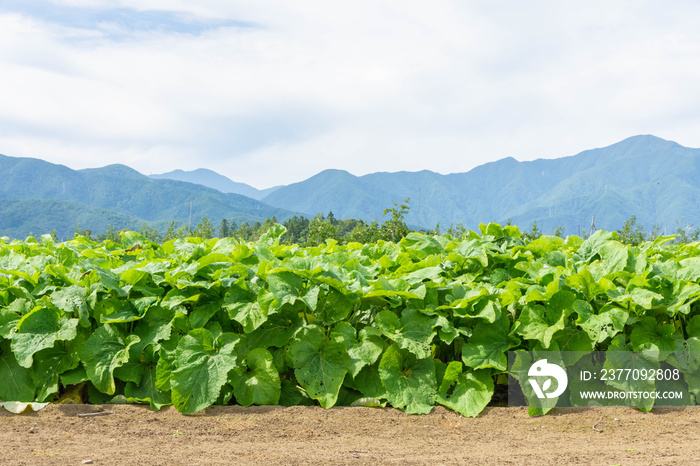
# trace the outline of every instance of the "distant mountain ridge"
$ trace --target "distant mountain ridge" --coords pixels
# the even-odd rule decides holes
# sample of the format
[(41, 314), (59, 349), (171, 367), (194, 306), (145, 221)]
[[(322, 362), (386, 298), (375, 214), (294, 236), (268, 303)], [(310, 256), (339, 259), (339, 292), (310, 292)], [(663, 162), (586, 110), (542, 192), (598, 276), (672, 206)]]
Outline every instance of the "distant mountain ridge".
[[(205, 169), (186, 172), (179, 170), (149, 177), (121, 164), (79, 171), (37, 159), (0, 156), (0, 233), (17, 237), (45, 233), (47, 228), (60, 228), (59, 233), (69, 236), (80, 218), (81, 227), (100, 232), (109, 224), (117, 228), (135, 228), (146, 222), (161, 228), (172, 220), (182, 224), (188, 222), (191, 207), (193, 225), (205, 215), (216, 224), (222, 219), (253, 222), (274, 216), (280, 221), (302, 213), (310, 218), (319, 213), (333, 212), (336, 218), (356, 218), (368, 221), (384, 219), (383, 210), (410, 197), (411, 210), (405, 220), (413, 227), (432, 228), (439, 223), (443, 230), (451, 224), (475, 229), (480, 222), (511, 222), (526, 230), (535, 221), (544, 232), (551, 234), (556, 227), (565, 227), (565, 234), (576, 234), (588, 229), (594, 215), (596, 228), (617, 230), (633, 215), (649, 230), (655, 224), (670, 233), (689, 224), (700, 227), (700, 149), (689, 148), (651, 135), (632, 136), (611, 146), (589, 150), (567, 157), (520, 162), (510, 157), (479, 166), (467, 172), (443, 175), (431, 171), (380, 173), (356, 176), (342, 170), (325, 170), (301, 182), (261, 191)], [(227, 193), (222, 191), (237, 190), (250, 195)]]
[(212, 188), (224, 193), (231, 193), (240, 194), (258, 200), (275, 191), (280, 186), (259, 190), (244, 183), (236, 182), (212, 170), (200, 168), (192, 171), (184, 171), (179, 169), (169, 172), (161, 174), (153, 174), (149, 177), (156, 179), (166, 179), (189, 182)]
[[(174, 220), (180, 226), (191, 221), (193, 226), (205, 216), (215, 223), (224, 218), (238, 222), (256, 222), (274, 216), (281, 221), (294, 215), (294, 213), (267, 205), (243, 195), (223, 193), (200, 185), (178, 181), (152, 179), (124, 165), (111, 165), (100, 168), (78, 170), (32, 158), (17, 158), (0, 155), (0, 198), (4, 206), (0, 209), (0, 235), (11, 234), (16, 237), (23, 237), (30, 233), (43, 234), (48, 226), (39, 212), (47, 212), (48, 204), (63, 211), (66, 217), (75, 217), (71, 227), (54, 226), (60, 236), (72, 236), (77, 220), (81, 215), (90, 220), (87, 224), (81, 223), (81, 228), (92, 229), (95, 233), (104, 231), (105, 218), (112, 218), (116, 223), (111, 223), (116, 229), (137, 227), (144, 223), (163, 226)], [(17, 201), (34, 201), (34, 210), (16, 210)], [(8, 209), (12, 210), (13, 215), (8, 215)]]
[(339, 218), (381, 219), (383, 209), (406, 198), (411, 198), (411, 211), (406, 219), (409, 224), (432, 228), (439, 222), (442, 227), (460, 223), (469, 228), (474, 228), (481, 222), (495, 221), (503, 223), (510, 220), (524, 229), (536, 221), (542, 230), (550, 233), (558, 226), (564, 226), (567, 234), (578, 234), (580, 229), (588, 229), (594, 215), (596, 228), (617, 229), (633, 214), (647, 229), (656, 223), (671, 230), (689, 223), (700, 224), (700, 149), (693, 149), (650, 135), (642, 135), (628, 138), (610, 146), (586, 151), (568, 157), (520, 162), (510, 157), (479, 166), (468, 172), (443, 175), (428, 171), (412, 172), (374, 173), (358, 177), (342, 170), (326, 170), (304, 181), (283, 187), (264, 197), (261, 201), (274, 206), (309, 213), (332, 211)]

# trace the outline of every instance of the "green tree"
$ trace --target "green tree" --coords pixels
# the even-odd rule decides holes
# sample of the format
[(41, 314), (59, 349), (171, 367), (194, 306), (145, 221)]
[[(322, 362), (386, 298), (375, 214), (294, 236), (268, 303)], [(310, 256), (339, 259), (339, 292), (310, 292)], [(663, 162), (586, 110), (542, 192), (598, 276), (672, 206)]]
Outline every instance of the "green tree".
[(440, 223), (438, 222), (435, 227), (435, 228), (431, 230), (429, 229), (425, 232), (429, 235), (439, 235), (441, 234)]
[(74, 238), (77, 238), (78, 236), (82, 236), (86, 237), (91, 240), (93, 239), (92, 237), (92, 233), (91, 229), (81, 229), (80, 224), (81, 223), (78, 223), (75, 229)]
[(466, 234), (467, 230), (464, 225), (460, 222), (455, 227), (453, 223), (447, 228), (446, 233), (454, 238), (460, 238), (464, 236)]
[(230, 236), (230, 233), (228, 221), (224, 218), (221, 221), (219, 229), (219, 237), (221, 238), (225, 238)]
[(252, 240), (254, 231), (248, 223), (249, 222), (243, 222), (238, 228), (236, 233), (236, 237), (240, 240), (244, 241), (248, 241)]
[(287, 244), (305, 244), (308, 240), (308, 232), (310, 221), (303, 216), (295, 216), (282, 223), (288, 229), (283, 237), (283, 241)]
[(199, 237), (203, 238), (208, 239), (213, 237), (216, 231), (214, 224), (205, 215), (202, 219), (197, 225), (195, 229), (190, 231), (189, 234), (190, 236)]
[(382, 225), (383, 238), (395, 242), (396, 242), (407, 235), (410, 231), (404, 220), (410, 209), (409, 205), (410, 201), (410, 198), (406, 198), (401, 205), (395, 202), (393, 203), (395, 208), (388, 208), (384, 210), (383, 215), (391, 214), (391, 219), (386, 221)]
[(697, 241), (700, 236), (700, 230), (697, 228), (691, 232), (691, 226), (693, 225), (689, 224), (683, 227), (683, 217), (676, 228), (676, 232), (677, 238), (673, 241), (677, 244), (694, 242)]
[(348, 240), (365, 244), (370, 243), (375, 243), (382, 238), (382, 231), (379, 227), (377, 221), (375, 221), (368, 225), (362, 223), (358, 223), (348, 236)]
[(177, 228), (175, 221), (171, 221), (163, 237), (163, 241), (167, 241), (179, 238), (183, 238), (187, 236), (186, 227)]
[(163, 243), (163, 237), (158, 230), (154, 228), (146, 223), (143, 223), (139, 233), (150, 241), (156, 243)]
[(523, 238), (523, 239), (531, 241), (538, 238), (542, 236), (542, 232), (539, 228), (537, 224), (537, 221), (534, 221), (532, 225), (530, 230), (522, 234)]
[(632, 215), (624, 224), (622, 229), (617, 231), (620, 241), (623, 243), (637, 246), (646, 240), (646, 235), (643, 226), (637, 223), (635, 215)]
[(311, 243), (318, 245), (330, 238), (336, 238), (337, 234), (337, 228), (328, 220), (324, 218), (323, 214), (317, 214), (311, 222), (309, 226), (309, 234), (308, 238)]

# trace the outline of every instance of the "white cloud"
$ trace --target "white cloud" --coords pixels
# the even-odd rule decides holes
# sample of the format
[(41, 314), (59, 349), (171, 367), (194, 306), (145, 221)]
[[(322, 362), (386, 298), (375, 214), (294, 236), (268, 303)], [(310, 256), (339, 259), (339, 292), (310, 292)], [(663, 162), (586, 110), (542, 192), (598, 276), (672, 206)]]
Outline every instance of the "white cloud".
[[(569, 155), (585, 149), (607, 145), (634, 134), (651, 133), (691, 146), (700, 146), (697, 124), (700, 36), (697, 31), (700, 9), (691, 2), (551, 2), (366, 1), (340, 2), (117, 0), (52, 0), (56, 20), (20, 7), (0, 13), (0, 94), (0, 153), (39, 157), (78, 168), (122, 162), (146, 173), (206, 167), (259, 187), (298, 181), (327, 168), (347, 169), (353, 173), (429, 169), (442, 172), (465, 171), (481, 163), (507, 156), (523, 159)], [(109, 21), (111, 12), (119, 12), (119, 21)]]

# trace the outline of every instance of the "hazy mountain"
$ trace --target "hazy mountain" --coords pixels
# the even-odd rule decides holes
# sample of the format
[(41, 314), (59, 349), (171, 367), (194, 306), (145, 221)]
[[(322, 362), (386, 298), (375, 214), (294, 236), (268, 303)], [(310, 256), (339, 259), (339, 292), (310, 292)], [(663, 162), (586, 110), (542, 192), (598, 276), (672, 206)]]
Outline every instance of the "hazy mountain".
[[(25, 200), (69, 201), (82, 205), (60, 203), (60, 209), (68, 209), (64, 215), (72, 226), (67, 230), (54, 225), (59, 235), (70, 236), (81, 215), (91, 213), (80, 226), (100, 233), (107, 217), (114, 221), (114, 228), (134, 228), (134, 222), (158, 222), (167, 224), (172, 220), (178, 222), (189, 222), (190, 216), (193, 226), (205, 216), (217, 224), (223, 218), (240, 222), (244, 221), (253, 222), (274, 216), (280, 221), (290, 217), (293, 213), (267, 205), (243, 195), (224, 193), (196, 184), (164, 179), (152, 179), (124, 165), (112, 165), (96, 169), (76, 170), (37, 159), (0, 156), (0, 198), (3, 202)], [(48, 233), (37, 226), (45, 223), (27, 222), (27, 217), (1, 215), (0, 220), (0, 234), (12, 231), (14, 236), (25, 236), (32, 232), (36, 234)], [(41, 217), (58, 205), (35, 202), (36, 216)]]
[(556, 226), (564, 226), (568, 234), (577, 234), (580, 227), (588, 229), (593, 215), (598, 228), (617, 229), (633, 214), (648, 230), (655, 223), (672, 231), (689, 223), (700, 224), (700, 149), (693, 149), (649, 135), (630, 137), (608, 147), (585, 151), (573, 156), (522, 162), (509, 158), (485, 164), (465, 173), (443, 175), (428, 171), (414, 172), (375, 173), (359, 177), (340, 170), (326, 170), (302, 182), (283, 187), (263, 198), (263, 202), (277, 207), (304, 212), (309, 215), (331, 211), (339, 218), (382, 219), (383, 209), (408, 197), (411, 201), (411, 211), (406, 219), (409, 224), (432, 228), (439, 222), (443, 229), (451, 224), (463, 223), (467, 228), (474, 228), (481, 222), (511, 220), (522, 228), (528, 228), (534, 220), (546, 232), (551, 233)]
[(151, 178), (158, 179), (166, 179), (189, 182), (201, 185), (215, 189), (224, 193), (235, 193), (259, 200), (275, 191), (279, 186), (261, 190), (255, 188), (244, 183), (236, 182), (227, 177), (208, 169), (198, 169), (191, 171), (185, 171), (178, 169), (167, 173), (150, 175)]
[[(418, 172), (375, 173), (359, 177), (342, 170), (326, 170), (302, 182), (280, 187), (266, 195), (261, 202), (240, 194), (221, 192), (234, 189), (258, 191), (208, 170), (176, 171), (149, 178), (122, 164), (78, 171), (36, 159), (0, 156), (0, 233), (17, 237), (45, 233), (55, 227), (60, 236), (71, 236), (76, 223), (101, 233), (109, 223), (117, 228), (138, 228), (144, 222), (165, 227), (171, 220), (188, 223), (191, 209), (193, 226), (205, 215), (216, 224), (222, 219), (253, 222), (274, 216), (281, 221), (300, 211), (308, 216), (333, 211), (336, 218), (383, 219), (383, 210), (410, 197), (412, 209), (406, 219), (409, 225), (432, 228), (439, 222), (442, 228), (461, 223), (468, 228), (475, 228), (481, 222), (509, 220), (527, 230), (534, 220), (544, 232), (550, 233), (558, 226), (564, 226), (568, 234), (578, 234), (580, 228), (589, 229), (593, 215), (596, 227), (611, 230), (618, 229), (633, 214), (649, 230), (655, 223), (670, 233), (687, 224), (700, 225), (700, 149), (693, 149), (649, 135), (632, 137), (607, 147), (585, 151), (573, 156), (522, 162), (509, 158), (482, 165), (468, 172), (443, 175), (426, 170)], [(162, 177), (178, 177), (188, 180), (157, 179)]]
[(59, 239), (68, 239), (73, 236), (76, 227), (79, 223), (81, 229), (89, 228), (96, 233), (104, 233), (110, 225), (133, 230), (139, 230), (145, 221), (128, 215), (71, 201), (36, 199), (27, 199), (7, 200), (0, 201), (0, 236), (8, 236), (12, 238), (24, 238), (31, 234), (38, 236), (55, 230)]

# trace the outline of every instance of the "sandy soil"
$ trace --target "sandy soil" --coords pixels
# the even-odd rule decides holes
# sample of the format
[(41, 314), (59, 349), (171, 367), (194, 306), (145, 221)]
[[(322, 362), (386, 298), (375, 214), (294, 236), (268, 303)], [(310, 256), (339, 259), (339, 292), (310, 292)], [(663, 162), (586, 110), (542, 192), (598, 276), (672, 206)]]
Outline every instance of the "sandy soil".
[[(185, 416), (170, 408), (155, 413), (145, 406), (123, 405), (51, 405), (37, 413), (14, 415), (0, 409), (0, 464), (103, 465), (322, 464), (591, 464), (599, 465), (700, 464), (700, 409), (657, 409), (648, 414), (629, 408), (560, 409), (545, 416), (530, 418), (522, 408), (488, 408), (479, 418), (467, 419), (440, 407), (425, 416), (407, 415), (395, 409), (292, 407), (211, 407), (195, 415)], [(81, 417), (77, 414), (112, 410), (112, 415)]]

